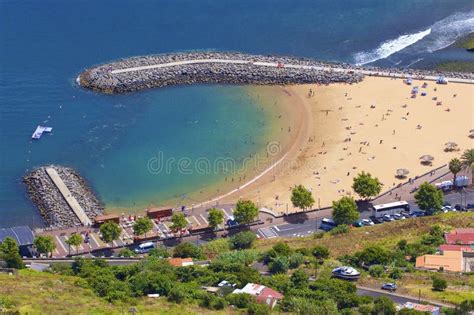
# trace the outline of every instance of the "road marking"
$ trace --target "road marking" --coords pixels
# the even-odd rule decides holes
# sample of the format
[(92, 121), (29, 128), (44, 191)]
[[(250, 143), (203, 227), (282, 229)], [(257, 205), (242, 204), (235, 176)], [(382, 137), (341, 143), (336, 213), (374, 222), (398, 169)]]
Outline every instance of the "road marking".
[(63, 244), (59, 236), (57, 235), (55, 235), (55, 237), (61, 248), (62, 248), (65, 253), (68, 253), (68, 251)]
[(91, 240), (95, 242), (93, 243), (95, 243), (97, 248), (103, 247), (100, 245), (102, 244), (100, 244), (92, 233), (90, 233), (89, 236), (89, 241), (91, 244)]
[(207, 220), (202, 213), (201, 215), (200, 213), (200, 216), (207, 226), (209, 224)]
[(230, 219), (231, 217), (223, 207), (222, 210), (227, 218)]
[(273, 227), (268, 227), (264, 228), (259, 228), (258, 231), (264, 238), (269, 238), (267, 239), (278, 237), (279, 235), (271, 228)]
[(273, 227), (276, 231), (280, 231), (279, 227), (277, 226), (273, 226)]

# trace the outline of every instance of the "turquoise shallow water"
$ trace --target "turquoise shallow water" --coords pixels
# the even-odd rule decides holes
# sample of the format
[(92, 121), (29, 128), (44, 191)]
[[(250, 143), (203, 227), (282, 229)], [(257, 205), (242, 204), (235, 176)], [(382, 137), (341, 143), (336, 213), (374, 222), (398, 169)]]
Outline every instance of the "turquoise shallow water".
[[(375, 63), (406, 66), (418, 60), (443, 59), (452, 55), (443, 52), (442, 46), (469, 29), (473, 10), (471, 1), (413, 0), (386, 1), (272, 0), (250, 1), (235, 0), (223, 1), (206, 0), (150, 1), (63, 1), (55, 0), (33, 1), (0, 0), (0, 226), (19, 224), (40, 224), (37, 212), (26, 196), (21, 177), (28, 169), (48, 162), (74, 166), (89, 180), (102, 199), (109, 205), (128, 207), (138, 203), (154, 203), (202, 189), (222, 177), (216, 174), (204, 175), (197, 172), (188, 175), (175, 171), (153, 174), (149, 171), (149, 162), (161, 151), (166, 158), (189, 158), (193, 161), (200, 157), (213, 161), (219, 157), (228, 157), (238, 161), (265, 145), (269, 126), (268, 120), (254, 101), (247, 96), (245, 88), (212, 86), (177, 87), (118, 96), (101, 95), (80, 89), (74, 83), (76, 76), (86, 67), (128, 56), (196, 49), (232, 50), (253, 53), (305, 56), (327, 60), (353, 62), (375, 59)], [(36, 125), (41, 123), (54, 127), (53, 135), (32, 143), (30, 137)], [(409, 35), (409, 45), (399, 37), (404, 34)], [(418, 33), (426, 34), (429, 28), (432, 33), (420, 39)], [(463, 55), (463, 59), (472, 60), (471, 56)], [(382, 45), (387, 41), (394, 45)]]

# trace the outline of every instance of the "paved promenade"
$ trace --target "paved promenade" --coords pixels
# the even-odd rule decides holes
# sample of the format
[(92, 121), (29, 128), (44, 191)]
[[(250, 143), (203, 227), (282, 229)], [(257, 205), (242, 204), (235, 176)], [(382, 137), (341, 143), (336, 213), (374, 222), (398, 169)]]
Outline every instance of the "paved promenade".
[[(111, 73), (116, 74), (150, 70), (155, 69), (166, 68), (189, 65), (202, 64), (236, 64), (260, 66), (265, 67), (299, 69), (324, 71), (343, 72), (347, 72), (352, 71), (364, 74), (363, 75), (405, 79), (414, 76), (411, 74), (396, 73), (385, 71), (354, 69), (331, 67), (315, 66), (292, 64), (283, 64), (271, 62), (255, 62), (247, 60), (223, 59), (196, 59), (192, 60), (188, 60), (150, 65), (134, 67), (112, 70)], [(459, 83), (474, 84), (474, 79), (452, 78), (445, 78), (450, 82)], [(415, 78), (430, 81), (437, 81), (438, 76), (425, 76)]]
[(84, 226), (89, 226), (93, 223), (91, 221), (85, 213), (83, 209), (77, 201), (72, 195), (70, 191), (65, 184), (55, 169), (48, 167), (46, 171), (48, 175), (59, 190), (66, 201), (70, 207), (74, 212)]

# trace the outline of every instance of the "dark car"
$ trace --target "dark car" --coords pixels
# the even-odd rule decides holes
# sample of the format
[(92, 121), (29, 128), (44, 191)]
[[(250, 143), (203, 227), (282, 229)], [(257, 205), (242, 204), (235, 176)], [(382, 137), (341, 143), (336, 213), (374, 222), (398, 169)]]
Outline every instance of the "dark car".
[(394, 283), (386, 283), (382, 285), (381, 289), (386, 290), (392, 292), (396, 291), (397, 289), (397, 285)]
[(410, 215), (413, 217), (421, 217), (426, 216), (426, 213), (423, 211), (415, 211)]
[(412, 215), (407, 211), (401, 211), (400, 214), (407, 218), (408, 218)]
[(467, 209), (462, 205), (458, 204), (457, 203), (454, 207), (455, 210), (460, 211), (464, 211)]
[(466, 209), (474, 209), (474, 204), (472, 203), (468, 203), (466, 207)]
[(380, 224), (385, 222), (380, 218), (374, 217), (376, 216), (371, 216), (370, 218), (374, 223), (375, 224)]

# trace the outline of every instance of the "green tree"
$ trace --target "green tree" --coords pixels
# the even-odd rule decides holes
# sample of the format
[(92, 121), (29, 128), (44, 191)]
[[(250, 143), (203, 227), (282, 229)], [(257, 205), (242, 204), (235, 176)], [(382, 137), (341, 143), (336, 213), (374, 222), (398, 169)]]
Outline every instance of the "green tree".
[(462, 165), (461, 161), (457, 158), (453, 158), (449, 163), (449, 169), (452, 174), (453, 172), (453, 184), (456, 183), (457, 174), (461, 171), (462, 167)]
[(438, 276), (434, 276), (432, 279), (432, 290), (441, 292), (445, 290), (447, 287), (447, 281), (444, 279)]
[(403, 251), (406, 250), (408, 244), (407, 240), (403, 239), (401, 240), (397, 243), (397, 247), (401, 250)]
[(188, 295), (188, 294), (182, 287), (178, 285), (179, 286), (173, 286), (170, 291), (168, 295), (168, 300), (179, 304), (183, 302), (186, 298)]
[(289, 260), (287, 257), (283, 256), (278, 256), (272, 260), (269, 264), (269, 270), (273, 273), (285, 273), (288, 271), (289, 267)]
[(76, 254), (78, 250), (78, 246), (83, 242), (83, 239), (79, 234), (75, 233), (74, 233), (70, 235), (70, 236), (66, 241), (67, 246), (68, 244), (69, 255), (71, 251), (71, 246), (74, 246), (76, 250)]
[(397, 267), (393, 267), (395, 268), (392, 268), (389, 274), (389, 277), (392, 279), (398, 279), (402, 278), (403, 274), (403, 270)]
[(474, 181), (474, 149), (469, 149), (465, 151), (464, 152), (460, 159), (462, 163), (463, 167), (471, 170), (471, 182)]
[(133, 226), (133, 231), (136, 236), (138, 236), (144, 234), (145, 234), (146, 237), (146, 233), (150, 231), (152, 229), (153, 225), (152, 221), (149, 218), (145, 217), (141, 217), (143, 218), (138, 218), (135, 222)]
[(298, 269), (292, 274), (290, 280), (293, 287), (300, 288), (300, 289), (305, 288), (308, 284), (308, 276), (302, 269)]
[(119, 238), (119, 237), (121, 233), (121, 229), (119, 225), (114, 222), (107, 222), (103, 224), (100, 227), (101, 238), (104, 242), (109, 243)]
[(422, 183), (414, 196), (417, 204), (419, 208), (428, 212), (429, 213), (433, 213), (437, 211), (441, 210), (443, 203), (443, 193), (437, 187), (426, 182)]
[(372, 177), (370, 173), (367, 173), (363, 171), (353, 179), (353, 183), (352, 187), (355, 192), (360, 196), (365, 199), (379, 195), (381, 191), (383, 185), (376, 177)]
[(202, 254), (201, 248), (191, 243), (185, 242), (186, 243), (181, 243), (174, 248), (173, 257), (188, 258), (200, 258)]
[(54, 241), (52, 236), (46, 235), (44, 236), (40, 235), (35, 238), (34, 243), (34, 247), (35, 245), (37, 253), (45, 254), (48, 256), (50, 256), (56, 247), (56, 245)]
[(456, 306), (455, 313), (457, 315), (469, 315), (470, 313), (470, 312), (474, 311), (474, 299), (469, 299), (471, 300), (464, 300), (457, 308)]
[(325, 259), (329, 258), (330, 253), (328, 247), (318, 245), (314, 247), (312, 251), (313, 256), (317, 258), (318, 259)]
[(248, 200), (239, 200), (237, 203), (236, 208), (234, 211), (235, 220), (240, 224), (248, 224), (254, 221), (258, 215), (258, 209), (257, 207), (252, 201)]
[(230, 244), (233, 249), (244, 249), (251, 248), (256, 239), (256, 234), (250, 231), (245, 231), (236, 234), (232, 236), (229, 240)]
[(172, 215), (171, 220), (172, 224), (170, 228), (175, 232), (181, 231), (182, 230), (187, 227), (188, 223), (184, 214), (180, 212), (177, 212)]
[(248, 314), (251, 315), (270, 315), (271, 313), (271, 311), (268, 305), (267, 304), (253, 303), (249, 305), (248, 310)]
[(349, 197), (343, 197), (337, 201), (333, 201), (332, 206), (332, 214), (334, 222), (338, 225), (342, 224), (346, 224), (348, 225), (353, 223), (360, 218), (360, 214), (358, 210), (357, 206), (353, 198)]
[(294, 187), (292, 191), (292, 193), (291, 200), (294, 207), (297, 207), (303, 210), (305, 210), (313, 206), (314, 202), (315, 202), (311, 192), (308, 189), (301, 185), (297, 185), (299, 186)]
[(379, 277), (383, 276), (383, 275), (385, 271), (383, 266), (381, 265), (371, 265), (369, 268), (369, 274), (373, 277)]
[(374, 302), (374, 306), (372, 312), (373, 315), (395, 315), (396, 313), (396, 308), (394, 302), (389, 298), (384, 296), (380, 296), (376, 298)]
[(119, 257), (127, 257), (125, 258), (134, 257), (135, 255), (135, 253), (131, 250), (128, 248), (124, 248), (120, 250), (118, 254)]
[(286, 243), (279, 241), (281, 242), (276, 243), (272, 248), (275, 252), (277, 255), (288, 256), (292, 253), (292, 251), (289, 245)]
[(223, 223), (224, 219), (224, 215), (223, 211), (216, 208), (213, 208), (209, 210), (208, 217), (209, 226), (213, 229), (216, 229), (219, 225)]
[[(24, 266), (21, 256), (19, 252), (19, 248), (13, 238), (8, 236), (4, 238), (3, 242), (0, 245), (0, 259), (5, 261), (8, 268), (12, 268), (19, 269), (23, 268)], [(1, 313), (1, 306), (0, 311)]]

